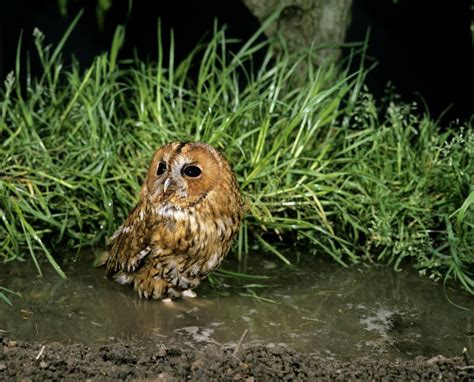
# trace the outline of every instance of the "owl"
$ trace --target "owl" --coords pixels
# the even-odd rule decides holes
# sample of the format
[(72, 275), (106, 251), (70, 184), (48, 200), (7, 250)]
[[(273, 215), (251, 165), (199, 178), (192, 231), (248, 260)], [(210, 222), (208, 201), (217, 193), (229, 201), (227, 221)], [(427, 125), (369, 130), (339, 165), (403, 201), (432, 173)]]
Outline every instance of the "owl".
[(109, 240), (105, 256), (107, 276), (122, 284), (132, 284), (141, 297), (170, 301), (181, 296), (195, 297), (193, 290), (211, 272), (220, 264), (228, 252), (239, 227), (243, 214), (244, 208), (237, 180), (227, 160), (210, 145), (199, 142), (184, 143), (174, 142), (159, 148), (154, 154), (145, 180), (141, 188), (139, 201), (127, 218)]

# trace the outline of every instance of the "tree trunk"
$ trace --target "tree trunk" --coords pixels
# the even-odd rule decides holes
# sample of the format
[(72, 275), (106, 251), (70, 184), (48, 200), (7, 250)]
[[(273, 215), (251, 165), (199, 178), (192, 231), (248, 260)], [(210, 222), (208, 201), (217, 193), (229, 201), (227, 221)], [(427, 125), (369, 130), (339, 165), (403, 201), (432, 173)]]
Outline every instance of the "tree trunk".
[(352, 0), (241, 0), (261, 22), (278, 9), (282, 8), (280, 15), (277, 19), (265, 32), (269, 37), (280, 32), (284, 38), (289, 52), (295, 52), (306, 48), (315, 47), (320, 51), (314, 57), (314, 64), (319, 66), (324, 63), (337, 60), (340, 55), (340, 46), (344, 41), (345, 35), (350, 19), (350, 12)]

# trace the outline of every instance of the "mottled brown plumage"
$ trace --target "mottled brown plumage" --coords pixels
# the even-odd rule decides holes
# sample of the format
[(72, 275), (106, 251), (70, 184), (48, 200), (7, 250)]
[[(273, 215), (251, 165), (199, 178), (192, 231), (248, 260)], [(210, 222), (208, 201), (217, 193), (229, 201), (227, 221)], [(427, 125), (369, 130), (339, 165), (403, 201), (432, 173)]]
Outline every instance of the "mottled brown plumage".
[(189, 296), (200, 281), (219, 265), (229, 250), (233, 239), (238, 230), (243, 213), (243, 205), (238, 185), (232, 169), (226, 159), (208, 144), (198, 142), (186, 143), (174, 142), (162, 147), (155, 152), (150, 165), (147, 176), (140, 192), (140, 199), (125, 221), (109, 240), (106, 256), (107, 275), (122, 284), (132, 283), (140, 296), (162, 299), (179, 297), (185, 290)]

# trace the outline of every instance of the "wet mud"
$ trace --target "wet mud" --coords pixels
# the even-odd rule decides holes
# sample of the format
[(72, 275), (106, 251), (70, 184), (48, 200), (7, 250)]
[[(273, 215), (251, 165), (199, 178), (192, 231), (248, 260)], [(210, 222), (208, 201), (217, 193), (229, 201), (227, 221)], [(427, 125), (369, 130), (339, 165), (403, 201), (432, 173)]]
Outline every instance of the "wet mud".
[(146, 349), (136, 344), (115, 343), (103, 346), (89, 347), (81, 344), (39, 343), (22, 342), (0, 337), (0, 381), (85, 380), (97, 381), (108, 380), (121, 380), (132, 381), (143, 380), (164, 381), (187, 380), (232, 380), (239, 381), (276, 380), (417, 380), (474, 381), (474, 364), (463, 357), (447, 358), (440, 356), (430, 358), (420, 357), (408, 361), (359, 358), (349, 362), (324, 359), (316, 356), (296, 351), (284, 346), (269, 344), (265, 345), (224, 348), (210, 343), (199, 349), (188, 349), (170, 348), (158, 343), (155, 350)]

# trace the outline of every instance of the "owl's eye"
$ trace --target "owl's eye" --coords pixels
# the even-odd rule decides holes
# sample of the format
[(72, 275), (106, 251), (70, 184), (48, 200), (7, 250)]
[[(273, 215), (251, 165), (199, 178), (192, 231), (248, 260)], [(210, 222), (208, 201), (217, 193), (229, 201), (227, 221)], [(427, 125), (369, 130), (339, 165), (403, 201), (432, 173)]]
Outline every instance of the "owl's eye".
[(184, 167), (183, 171), (182, 169), (183, 174), (189, 177), (198, 177), (201, 173), (202, 172), (200, 168), (194, 165), (189, 165), (185, 167)]
[(166, 170), (166, 163), (162, 162), (160, 162), (157, 170), (157, 175), (159, 176), (163, 174)]

